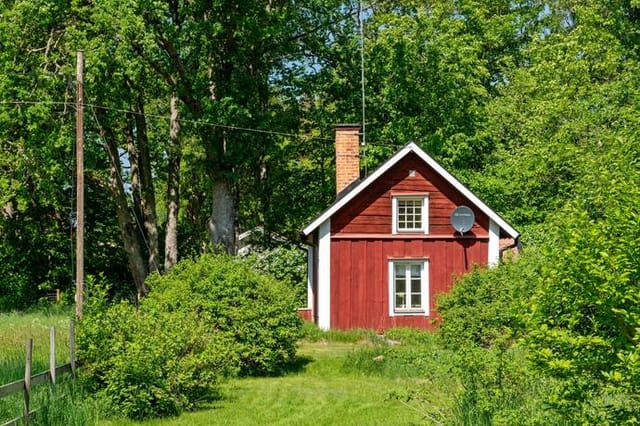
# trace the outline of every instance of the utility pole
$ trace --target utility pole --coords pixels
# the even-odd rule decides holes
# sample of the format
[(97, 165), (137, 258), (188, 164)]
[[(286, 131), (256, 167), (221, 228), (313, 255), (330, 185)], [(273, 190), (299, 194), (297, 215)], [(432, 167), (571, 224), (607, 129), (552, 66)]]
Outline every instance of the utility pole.
[(76, 283), (76, 316), (78, 320), (82, 320), (83, 308), (84, 272), (84, 175), (83, 132), (83, 51), (77, 51), (76, 86), (76, 180), (77, 184), (76, 205), (76, 275), (75, 279)]

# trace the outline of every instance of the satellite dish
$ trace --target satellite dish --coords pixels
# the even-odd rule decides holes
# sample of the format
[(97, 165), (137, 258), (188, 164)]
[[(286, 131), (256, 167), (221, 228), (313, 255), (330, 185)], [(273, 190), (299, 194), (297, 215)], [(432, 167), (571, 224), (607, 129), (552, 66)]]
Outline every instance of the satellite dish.
[(469, 207), (465, 206), (460, 206), (455, 208), (451, 215), (451, 224), (454, 229), (461, 234), (463, 234), (471, 229), (475, 221), (475, 216), (473, 212)]

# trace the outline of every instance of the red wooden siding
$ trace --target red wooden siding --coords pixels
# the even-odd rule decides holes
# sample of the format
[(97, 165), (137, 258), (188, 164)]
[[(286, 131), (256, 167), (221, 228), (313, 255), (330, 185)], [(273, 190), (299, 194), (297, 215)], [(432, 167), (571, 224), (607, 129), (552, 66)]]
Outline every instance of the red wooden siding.
[[(463, 204), (472, 208), (476, 216), (476, 223), (469, 233), (485, 238), (488, 234), (488, 218), (416, 155), (411, 153), (382, 176), (332, 217), (331, 234), (392, 234), (392, 204), (391, 197), (405, 192), (412, 193), (425, 193), (429, 195), (429, 235), (453, 235), (453, 230), (450, 224), (450, 216), (454, 208)], [(417, 170), (414, 177), (409, 177), (409, 170)]]
[(313, 313), (311, 308), (299, 308), (298, 310), (298, 314), (302, 320), (309, 322), (313, 321)]
[[(358, 239), (340, 238), (332, 240), (331, 245), (332, 266), (331, 271), (331, 328), (345, 329), (358, 328), (368, 328), (380, 331), (399, 326), (430, 328), (433, 319), (437, 317), (435, 310), (435, 296), (440, 293), (447, 292), (452, 283), (454, 275), (469, 271), (473, 264), (486, 264), (488, 253), (488, 239), (412, 239), (407, 237), (400, 239)], [(389, 316), (388, 275), (389, 259), (404, 258), (428, 259), (430, 316)]]

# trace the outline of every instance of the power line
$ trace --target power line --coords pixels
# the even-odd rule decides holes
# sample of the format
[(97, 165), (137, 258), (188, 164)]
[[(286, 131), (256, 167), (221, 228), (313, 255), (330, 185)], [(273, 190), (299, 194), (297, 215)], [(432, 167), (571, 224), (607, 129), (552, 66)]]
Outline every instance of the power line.
[[(295, 138), (333, 142), (333, 139), (285, 132), (280, 132), (262, 129), (216, 123), (203, 120), (197, 120), (181, 119), (181, 123), (188, 123), (201, 126), (207, 126), (237, 131)], [(83, 106), (93, 109), (99, 109), (107, 111), (143, 116), (147, 118), (152, 118), (164, 120), (169, 120), (171, 116), (167, 115), (153, 114), (117, 108), (108, 107), (103, 105), (84, 103)], [(0, 101), (0, 104), (11, 105), (50, 105), (75, 106), (74, 102), (48, 101)]]

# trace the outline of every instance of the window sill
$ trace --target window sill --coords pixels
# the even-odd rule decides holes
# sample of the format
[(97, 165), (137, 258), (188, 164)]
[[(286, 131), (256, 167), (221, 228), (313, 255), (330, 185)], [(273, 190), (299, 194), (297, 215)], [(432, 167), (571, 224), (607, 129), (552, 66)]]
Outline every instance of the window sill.
[(404, 310), (402, 311), (394, 311), (393, 316), (425, 316), (427, 315), (425, 311), (423, 310)]

